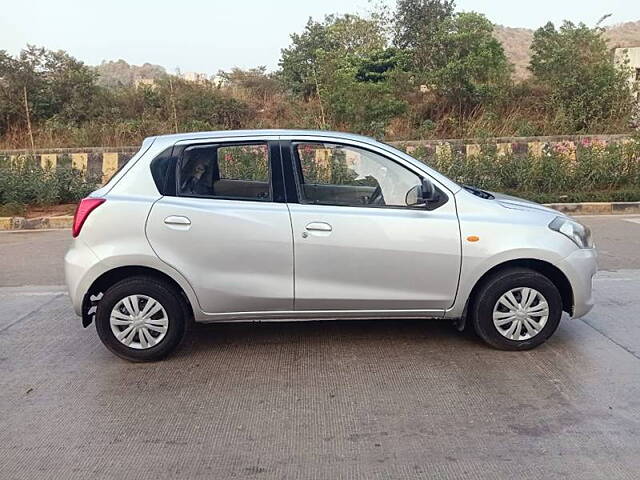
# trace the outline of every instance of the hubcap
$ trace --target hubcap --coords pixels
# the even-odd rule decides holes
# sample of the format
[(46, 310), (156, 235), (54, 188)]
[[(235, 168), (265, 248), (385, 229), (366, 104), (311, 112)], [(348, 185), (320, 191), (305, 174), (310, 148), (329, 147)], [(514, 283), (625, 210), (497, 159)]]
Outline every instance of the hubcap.
[(168, 328), (169, 320), (166, 311), (158, 301), (146, 295), (130, 295), (120, 300), (113, 308), (110, 317), (110, 323), (111, 329), (116, 339), (128, 347), (136, 349), (146, 349), (157, 345), (166, 335)]
[(530, 339), (540, 333), (548, 321), (549, 311), (548, 303), (542, 294), (533, 288), (519, 287), (510, 290), (501, 296), (495, 304), (493, 312), (493, 323), (499, 333), (510, 340), (521, 341)]

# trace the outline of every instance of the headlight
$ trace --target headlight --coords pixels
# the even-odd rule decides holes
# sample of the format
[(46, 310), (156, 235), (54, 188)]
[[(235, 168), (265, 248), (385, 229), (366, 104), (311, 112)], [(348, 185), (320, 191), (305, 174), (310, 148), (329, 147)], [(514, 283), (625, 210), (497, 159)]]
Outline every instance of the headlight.
[(570, 239), (580, 248), (593, 248), (593, 242), (590, 229), (587, 227), (575, 221), (565, 217), (558, 216), (549, 224), (549, 228), (566, 236)]

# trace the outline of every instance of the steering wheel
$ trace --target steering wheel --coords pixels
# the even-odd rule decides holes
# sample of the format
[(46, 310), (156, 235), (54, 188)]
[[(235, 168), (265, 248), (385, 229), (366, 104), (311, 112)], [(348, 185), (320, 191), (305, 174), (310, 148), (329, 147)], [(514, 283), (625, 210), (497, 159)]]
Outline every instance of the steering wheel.
[(382, 192), (381, 186), (379, 184), (372, 193), (368, 200), (367, 204), (370, 205), (377, 204), (381, 204), (381, 203), (384, 199)]

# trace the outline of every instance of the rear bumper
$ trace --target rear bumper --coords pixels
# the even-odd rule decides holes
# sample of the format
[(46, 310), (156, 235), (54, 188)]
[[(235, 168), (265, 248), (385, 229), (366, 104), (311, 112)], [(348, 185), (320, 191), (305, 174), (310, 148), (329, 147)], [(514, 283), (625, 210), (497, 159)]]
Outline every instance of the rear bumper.
[(592, 292), (592, 283), (593, 277), (597, 271), (597, 253), (595, 249), (578, 249), (572, 253), (563, 260), (563, 270), (567, 276), (572, 287), (574, 304), (572, 318), (579, 318), (585, 315), (592, 309), (594, 304)]
[(86, 285), (88, 277), (87, 273), (98, 266), (100, 261), (90, 248), (83, 242), (76, 238), (72, 243), (64, 258), (65, 279), (68, 292), (75, 312), (78, 316), (82, 316), (83, 300), (90, 285)]

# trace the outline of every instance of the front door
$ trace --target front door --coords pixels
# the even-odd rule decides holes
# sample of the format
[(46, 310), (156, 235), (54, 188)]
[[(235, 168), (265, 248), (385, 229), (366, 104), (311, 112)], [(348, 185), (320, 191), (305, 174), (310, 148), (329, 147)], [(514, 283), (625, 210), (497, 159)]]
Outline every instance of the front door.
[(291, 158), (296, 181), (298, 202), (288, 204), (291, 216), (295, 257), (295, 310), (426, 310), (440, 312), (453, 304), (460, 270), (461, 252), (458, 222), (454, 202), (442, 190), (439, 204), (428, 206), (407, 206), (407, 199), (423, 179), (415, 171), (379, 153), (367, 149), (346, 145), (302, 141), (282, 144)]
[[(268, 142), (256, 142), (195, 145), (185, 148), (178, 162), (176, 196), (165, 196), (154, 204), (147, 223), (147, 233), (151, 246), (162, 260), (176, 269), (189, 281), (197, 296), (201, 309), (207, 313), (227, 313), (273, 311), (289, 311), (293, 309), (293, 248), (289, 213), (286, 204), (276, 201), (272, 177), (281, 178), (278, 147), (270, 149)], [(272, 163), (277, 166), (275, 175)]]

